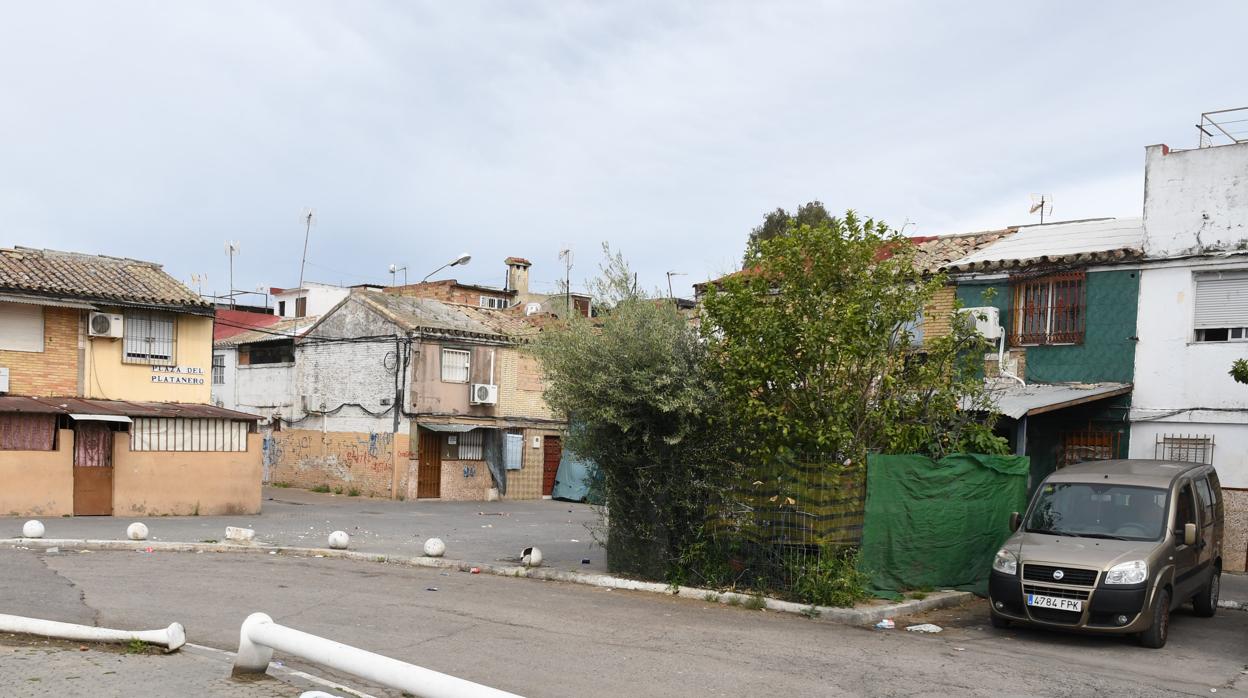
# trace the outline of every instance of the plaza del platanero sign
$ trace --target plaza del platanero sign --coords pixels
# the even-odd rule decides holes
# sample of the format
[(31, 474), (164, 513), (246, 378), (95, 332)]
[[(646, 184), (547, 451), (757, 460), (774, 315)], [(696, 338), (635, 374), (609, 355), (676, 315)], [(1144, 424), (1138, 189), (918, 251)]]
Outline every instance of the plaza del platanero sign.
[(160, 383), (203, 385), (205, 381), (205, 372), (203, 368), (190, 366), (152, 366), (153, 375), (150, 382)]

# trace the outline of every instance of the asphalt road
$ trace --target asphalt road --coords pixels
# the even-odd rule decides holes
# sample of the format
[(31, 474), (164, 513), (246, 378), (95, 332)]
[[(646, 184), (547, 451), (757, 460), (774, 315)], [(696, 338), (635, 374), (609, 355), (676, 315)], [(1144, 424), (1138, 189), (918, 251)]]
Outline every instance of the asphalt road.
[(1030, 630), (996, 631), (987, 626), (982, 601), (928, 618), (948, 628), (936, 636), (855, 628), (800, 617), (649, 594), (602, 590), (582, 586), (341, 560), (248, 555), (114, 552), (46, 554), (23, 550), (0, 550), (0, 611), (120, 627), (162, 627), (175, 619), (185, 624), (190, 642), (235, 650), (239, 624), (248, 613), (261, 610), (287, 625), (527, 696), (608, 696), (1067, 695), (1212, 695), (1248, 695), (1248, 612), (1224, 611), (1210, 620), (1182, 614), (1175, 617), (1169, 646), (1149, 651), (1124, 640), (1073, 636)]

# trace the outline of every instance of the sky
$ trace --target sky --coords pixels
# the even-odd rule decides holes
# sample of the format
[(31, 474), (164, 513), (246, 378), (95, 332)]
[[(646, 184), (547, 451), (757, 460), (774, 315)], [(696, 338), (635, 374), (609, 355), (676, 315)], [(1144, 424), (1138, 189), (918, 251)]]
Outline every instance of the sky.
[(1052, 219), (1141, 215), (1145, 145), (1193, 148), (1201, 112), (1248, 105), (1241, 29), (1248, 24), (1248, 2), (1095, 2), (492, 2), (0, 2), (0, 246), (41, 247), (152, 260), (207, 294), (230, 288), (226, 241), (238, 241), (233, 287), (239, 290), (297, 285), (304, 240), (303, 213), (315, 209), (304, 274), (311, 282), (390, 283), (389, 265), (406, 266), (413, 282), (465, 251), (474, 259), (435, 277), (501, 286), (508, 255), (530, 258), (533, 289), (552, 292), (565, 271), (559, 250), (571, 249), (573, 288), (597, 273), (604, 241), (626, 256), (646, 288), (666, 290), (668, 271), (677, 295), (738, 265), (749, 232), (769, 210), (821, 199), (834, 212), (852, 208), (915, 235), (967, 232), (1039, 221), (1027, 211), (1033, 192), (1053, 199)]

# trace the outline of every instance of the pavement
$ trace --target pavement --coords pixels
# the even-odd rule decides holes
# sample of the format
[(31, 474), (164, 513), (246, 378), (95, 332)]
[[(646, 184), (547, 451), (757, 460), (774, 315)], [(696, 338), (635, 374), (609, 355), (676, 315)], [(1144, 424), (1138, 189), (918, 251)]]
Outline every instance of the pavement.
[(1223, 573), (1220, 582), (1220, 606), (1240, 609), (1248, 612), (1248, 574), (1238, 573)]
[[(261, 515), (178, 517), (60, 517), (40, 519), (46, 526), (45, 538), (124, 539), (127, 525), (138, 520), (149, 526), (149, 540), (185, 542), (223, 541), (227, 525), (255, 529), (257, 544), (326, 548), (329, 533), (341, 529), (351, 534), (351, 549), (363, 552), (408, 556), (421, 556), (425, 539), (438, 536), (447, 544), (446, 557), (480, 563), (517, 562), (524, 547), (535, 546), (542, 550), (546, 567), (574, 571), (606, 572), (606, 551), (594, 541), (593, 529), (600, 521), (596, 510), (590, 505), (551, 500), (531, 500), (488, 502), (401, 501), (316, 493), (301, 489), (265, 487)], [(20, 537), (22, 524), (31, 517), (0, 517), (0, 538)]]
[[(897, 630), (885, 631), (820, 622), (793, 615), (726, 606), (696, 599), (339, 559), (236, 554), (39, 551), (0, 549), (0, 611), (126, 628), (162, 627), (175, 620), (186, 626), (188, 641), (232, 652), (237, 646), (239, 625), (249, 612), (265, 611), (281, 624), (526, 696), (652, 696), (1035, 695), (1039, 696), (1110, 695), (1248, 695), (1248, 613), (1224, 610), (1211, 619), (1196, 618), (1190, 611), (1175, 612), (1169, 645), (1161, 650), (1147, 650), (1124, 638), (1081, 636), (1022, 628), (992, 629), (983, 601), (899, 620)], [(395, 695), (277, 654), (276, 659), (379, 696)], [(945, 629), (928, 637), (903, 630), (907, 624), (929, 621)], [(0, 670), (0, 696), (13, 693), (23, 678)], [(168, 695), (140, 683), (134, 695)]]

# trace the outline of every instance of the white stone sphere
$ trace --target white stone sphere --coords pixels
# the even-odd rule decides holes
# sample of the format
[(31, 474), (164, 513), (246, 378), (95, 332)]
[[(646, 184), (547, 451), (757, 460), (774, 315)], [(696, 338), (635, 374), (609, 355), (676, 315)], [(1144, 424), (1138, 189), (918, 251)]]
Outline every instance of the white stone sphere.
[(39, 520), (29, 520), (23, 525), (22, 532), (24, 538), (42, 538), (45, 533), (45, 526)]
[(149, 533), (149, 529), (144, 523), (138, 522), (134, 522), (129, 525), (126, 530), (127, 537), (132, 540), (139, 541), (146, 540)]
[(531, 547), (524, 550), (522, 554), (522, 564), (527, 567), (537, 567), (541, 565), (543, 559), (542, 552), (537, 547)]
[(336, 549), (340, 550), (348, 548), (350, 537), (345, 531), (338, 530), (331, 533), (328, 538), (328, 544), (331, 549)]
[(446, 546), (443, 540), (439, 538), (430, 538), (425, 541), (423, 548), (425, 556), (432, 557), (442, 557), (446, 550)]

